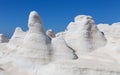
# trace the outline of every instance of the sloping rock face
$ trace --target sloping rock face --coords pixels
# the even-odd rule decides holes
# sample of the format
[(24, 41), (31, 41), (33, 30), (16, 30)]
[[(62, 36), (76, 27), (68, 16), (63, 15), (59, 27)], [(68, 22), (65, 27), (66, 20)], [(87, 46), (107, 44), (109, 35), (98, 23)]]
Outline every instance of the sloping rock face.
[[(56, 59), (56, 61), (69, 60), (67, 59), (72, 60), (79, 58), (78, 57), (75, 53), (75, 51), (70, 48), (66, 43), (64, 39), (61, 37), (57, 37), (52, 39), (52, 43), (53, 57), (54, 62)], [(59, 58), (59, 59), (58, 60), (58, 58)]]
[[(108, 41), (106, 47), (105, 48), (101, 48), (104, 49), (104, 53), (115, 59), (115, 62), (116, 60), (119, 64), (120, 62), (120, 53), (119, 55), (120, 49), (120, 45), (119, 47), (120, 41), (120, 23), (119, 22), (117, 23), (113, 23), (112, 25), (100, 24), (98, 26), (99, 29), (105, 33), (105, 37), (106, 36)], [(103, 54), (103, 52), (99, 50), (98, 49), (96, 53), (99, 54), (97, 53), (102, 54)]]
[[(90, 16), (84, 15), (80, 15), (76, 16), (74, 22), (71, 22), (68, 26), (64, 32), (60, 32), (56, 34), (55, 33), (52, 29), (50, 29), (45, 32), (42, 21), (39, 15), (36, 11), (32, 11), (29, 16), (28, 23), (28, 31), (23, 31), (22, 28), (18, 27), (16, 28), (14, 33), (10, 40), (5, 43), (2, 41), (0, 44), (0, 75), (120, 75), (120, 61), (119, 32), (120, 23), (114, 23), (113, 25), (109, 26), (108, 24), (104, 24), (96, 25), (92, 17)], [(3, 38), (0, 40), (4, 40)]]
[(15, 30), (13, 35), (9, 41), (8, 46), (9, 48), (14, 49), (19, 47), (23, 41), (24, 38), (26, 34), (27, 33), (23, 31), (22, 28), (18, 27), (15, 29)]

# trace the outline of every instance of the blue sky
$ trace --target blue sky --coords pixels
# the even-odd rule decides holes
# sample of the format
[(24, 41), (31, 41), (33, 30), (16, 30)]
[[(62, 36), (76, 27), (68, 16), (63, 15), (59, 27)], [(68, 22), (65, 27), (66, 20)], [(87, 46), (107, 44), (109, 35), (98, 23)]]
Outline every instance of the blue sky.
[(44, 27), (46, 30), (50, 28), (57, 32), (61, 31), (65, 31), (64, 30), (69, 23), (69, 22), (73, 21), (75, 16), (80, 15), (89, 15), (93, 16), (93, 17), (97, 24), (100, 23), (106, 23), (111, 24), (114, 22), (120, 22), (120, 0), (0, 0), (0, 33), (2, 33), (6, 35), (7, 36), (11, 36), (14, 31), (15, 28), (18, 27), (22, 27), (25, 32), (28, 28), (27, 27), (28, 16), (30, 12), (30, 11), (34, 10), (37, 11), (40, 15), (44, 24)]

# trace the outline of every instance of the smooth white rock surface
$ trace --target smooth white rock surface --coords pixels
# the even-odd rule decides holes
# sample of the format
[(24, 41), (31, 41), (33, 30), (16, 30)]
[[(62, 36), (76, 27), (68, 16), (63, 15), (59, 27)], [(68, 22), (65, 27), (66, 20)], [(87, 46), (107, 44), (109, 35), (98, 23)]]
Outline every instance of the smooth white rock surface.
[(14, 49), (20, 46), (23, 41), (24, 38), (26, 34), (27, 33), (23, 31), (22, 28), (18, 27), (15, 29), (15, 30), (13, 35), (9, 41), (8, 46), (9, 48)]

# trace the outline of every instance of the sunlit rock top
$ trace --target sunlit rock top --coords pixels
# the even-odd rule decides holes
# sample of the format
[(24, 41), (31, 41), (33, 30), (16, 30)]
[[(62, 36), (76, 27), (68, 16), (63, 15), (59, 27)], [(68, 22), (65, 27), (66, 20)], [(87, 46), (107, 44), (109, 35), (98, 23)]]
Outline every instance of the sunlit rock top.
[(107, 41), (102, 32), (100, 31), (99, 30), (96, 25), (92, 17), (90, 16), (80, 15), (75, 17), (75, 22), (71, 22), (68, 26), (66, 32), (65, 30), (64, 39), (65, 39), (67, 44), (77, 52), (78, 54), (90, 52), (100, 47), (101, 47), (105, 46)]

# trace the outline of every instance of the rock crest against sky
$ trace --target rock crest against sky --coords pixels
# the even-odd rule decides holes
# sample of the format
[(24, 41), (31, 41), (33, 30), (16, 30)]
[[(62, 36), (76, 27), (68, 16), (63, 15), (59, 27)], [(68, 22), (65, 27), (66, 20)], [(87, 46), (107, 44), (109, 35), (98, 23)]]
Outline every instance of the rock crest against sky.
[(115, 23), (110, 26), (110, 25), (106, 24), (102, 24), (96, 25), (95, 22), (91, 16), (85, 15), (79, 15), (75, 17), (74, 22), (70, 22), (65, 31), (55, 34), (54, 30), (50, 29), (46, 31), (44, 30), (44, 26), (41, 19), (39, 15), (36, 11), (32, 11), (29, 16), (28, 23), (28, 31), (23, 31), (22, 28), (18, 27), (16, 28), (14, 33), (12, 37), (8, 39), (2, 34), (0, 34), (0, 75), (120, 75), (120, 42), (120, 32), (119, 34), (120, 23)]
[(75, 17), (75, 21), (70, 23), (68, 26), (66, 32), (65, 30), (65, 35), (64, 37), (68, 45), (74, 49), (75, 51), (76, 49), (76, 52), (80, 55), (85, 52), (86, 54), (86, 52), (90, 52), (100, 47), (105, 46), (107, 41), (103, 34), (101, 34), (103, 33), (99, 31), (94, 21), (91, 16), (82, 15), (78, 15), (80, 16)]

